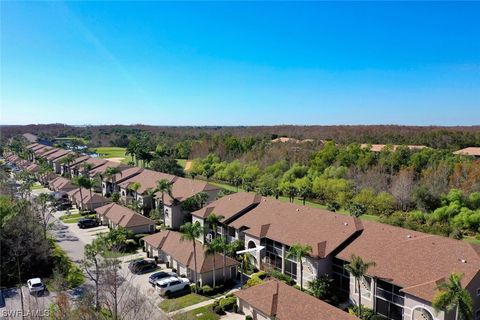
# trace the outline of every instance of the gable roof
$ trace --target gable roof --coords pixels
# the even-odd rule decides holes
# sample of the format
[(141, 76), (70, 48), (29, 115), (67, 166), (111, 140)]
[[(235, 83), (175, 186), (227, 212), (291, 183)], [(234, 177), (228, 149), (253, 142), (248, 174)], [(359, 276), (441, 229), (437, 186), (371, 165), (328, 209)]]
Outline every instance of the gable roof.
[(96, 175), (100, 175), (104, 174), (107, 169), (112, 167), (119, 167), (126, 166), (118, 162), (116, 162), (107, 160), (106, 162), (99, 166), (89, 171), (89, 176), (91, 177), (95, 177)]
[(22, 135), (24, 136), (23, 137), (28, 141), (32, 143), (33, 142), (34, 142), (38, 141), (38, 137), (35, 135), (30, 133), (26, 133)]
[[(124, 169), (119, 173), (115, 175), (115, 182), (118, 184), (126, 180), (131, 178), (136, 175), (140, 174), (144, 169), (143, 168), (135, 167), (128, 167)], [(104, 178), (108, 181), (112, 181), (112, 179), (108, 177)]]
[(65, 156), (70, 153), (72, 152), (67, 150), (62, 149), (58, 149), (56, 152), (52, 153), (47, 156), (46, 157), (47, 160), (51, 160), (52, 161), (58, 158)]
[(89, 159), (90, 159), (90, 156), (86, 155), (79, 155), (78, 157), (74, 159), (74, 161), (68, 166), (71, 168), (72, 168)]
[(89, 157), (86, 160), (72, 165), (70, 167), (74, 169), (78, 169), (79, 171), (83, 171), (83, 168), (84, 164), (91, 164), (92, 166), (91, 170), (92, 170), (106, 163), (107, 161), (107, 160), (99, 158), (95, 158)]
[[(194, 271), (193, 245), (191, 241), (181, 241), (181, 233), (169, 230), (165, 230), (158, 233), (144, 237), (143, 240), (150, 245), (155, 248), (163, 251), (169, 255), (175, 260)], [(197, 272), (202, 273), (212, 271), (213, 267), (213, 255), (205, 256), (205, 252), (202, 244), (199, 241), (196, 247), (197, 259)], [(219, 254), (215, 254), (215, 269), (223, 269), (223, 255)], [(226, 257), (227, 267), (238, 265), (239, 262), (229, 257)]]
[(311, 257), (324, 258), (340, 248), (349, 241), (363, 229), (362, 222), (357, 218), (350, 216), (338, 214), (325, 210), (317, 208), (308, 207), (269, 198), (262, 198), (262, 200), (257, 206), (229, 224), (228, 225), (237, 229), (241, 229), (246, 228), (245, 233), (258, 238), (268, 238), (290, 246), (296, 243), (306, 244), (312, 247)]
[(202, 218), (207, 218), (209, 214), (214, 213), (217, 215), (220, 215), (224, 217), (223, 221), (227, 221), (230, 219), (235, 217), (242, 212), (246, 211), (252, 208), (260, 202), (262, 198), (261, 196), (254, 193), (241, 192), (227, 195), (205, 206), (199, 210), (191, 213), (193, 215)]
[(39, 152), (38, 153), (37, 155), (42, 158), (46, 158), (49, 155), (59, 150), (58, 148), (50, 147), (45, 147), (45, 148), (37, 150), (35, 153)]
[(454, 154), (461, 155), (478, 156), (480, 156), (480, 147), (468, 147), (454, 152)]
[(157, 181), (164, 179), (172, 182), (176, 176), (146, 169), (140, 172), (140, 173), (129, 178), (119, 183), (119, 186), (123, 188), (128, 188), (129, 185), (137, 181), (140, 185), (140, 187), (137, 191), (138, 194), (142, 194), (148, 189), (152, 189), (156, 188)]
[(49, 185), (53, 190), (57, 191), (61, 190), (63, 191), (67, 191), (72, 190), (76, 188), (71, 181), (66, 178), (59, 176), (57, 176), (57, 177), (50, 181), (49, 184)]
[(142, 215), (137, 213), (130, 209), (115, 203), (111, 203), (96, 209), (95, 210), (98, 214), (107, 218), (115, 224), (125, 228), (132, 227), (148, 225), (155, 225), (154, 221)]
[[(164, 194), (164, 200), (166, 205), (173, 205), (176, 201), (181, 202), (201, 192), (212, 191), (218, 190), (218, 188), (203, 181), (195, 180), (179, 177), (175, 177), (173, 181), (172, 189), (171, 194), (173, 198), (168, 194)], [(161, 191), (156, 193), (157, 198), (161, 198)]]
[(368, 221), (363, 221), (364, 229), (361, 235), (336, 256), (348, 262), (352, 254), (360, 256), (367, 261), (374, 261), (377, 265), (368, 269), (368, 274), (402, 287), (405, 292), (421, 298), (427, 301), (431, 301), (436, 291), (435, 283), (447, 277), (453, 272), (459, 272), (464, 274), (462, 281), (465, 287), (480, 270), (480, 246), (457, 240), (435, 235), (427, 234), (397, 227)]
[(108, 203), (111, 201), (110, 200), (96, 193), (92, 192), (91, 193), (89, 189), (81, 188), (81, 195), (80, 192), (80, 188), (76, 188), (67, 192), (67, 194), (71, 197), (76, 201), (81, 202), (86, 205), (87, 204), (99, 204)]
[(358, 318), (331, 305), (277, 280), (269, 280), (264, 283), (235, 292), (234, 295), (262, 313), (270, 317), (274, 317), (277, 319), (291, 319), (314, 320), (352, 320)]

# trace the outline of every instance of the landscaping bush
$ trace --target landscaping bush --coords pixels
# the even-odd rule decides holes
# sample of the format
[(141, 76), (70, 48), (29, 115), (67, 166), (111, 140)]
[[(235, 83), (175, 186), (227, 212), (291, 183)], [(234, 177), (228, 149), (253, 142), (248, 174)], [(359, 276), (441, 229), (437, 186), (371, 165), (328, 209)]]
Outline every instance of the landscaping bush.
[(287, 284), (292, 286), (295, 282), (294, 279), (289, 276), (284, 274), (279, 271), (275, 270), (272, 270), (268, 272), (268, 276), (273, 277)]
[(245, 318), (245, 320), (253, 320), (253, 317), (249, 315), (248, 314)]
[(258, 276), (252, 276), (247, 282), (245, 286), (243, 287), (247, 288), (251, 287), (264, 283), (263, 279), (262, 281)]
[(214, 293), (214, 289), (213, 289), (208, 285), (204, 285), (204, 287), (203, 285), (201, 289), (203, 293), (203, 294), (208, 295), (210, 295)]
[(191, 292), (198, 292), (196, 293), (201, 294), (203, 293), (202, 288), (203, 287), (200, 287), (194, 284), (192, 284), (191, 286), (190, 284)]
[(237, 299), (234, 297), (230, 297), (228, 298), (224, 298), (220, 299), (219, 304), (223, 311), (229, 311), (233, 310), (234, 305), (236, 305)]
[(225, 313), (223, 309), (218, 305), (214, 307), (213, 308), (213, 312), (214, 312), (219, 315), (224, 315)]
[(262, 280), (266, 278), (268, 276), (267, 272), (263, 271), (259, 271), (259, 272), (254, 273), (250, 276), (254, 277), (252, 276), (257, 276), (258, 278)]

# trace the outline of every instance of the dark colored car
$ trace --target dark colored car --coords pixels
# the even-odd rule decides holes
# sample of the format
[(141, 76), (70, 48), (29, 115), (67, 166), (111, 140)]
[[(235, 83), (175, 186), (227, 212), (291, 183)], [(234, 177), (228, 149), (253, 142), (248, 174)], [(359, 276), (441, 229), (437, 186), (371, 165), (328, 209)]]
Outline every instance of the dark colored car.
[(157, 272), (149, 276), (149, 283), (154, 286), (157, 281), (168, 277), (176, 277), (177, 275), (177, 274), (173, 272), (169, 272), (159, 271), (161, 272)]
[(132, 273), (136, 274), (140, 274), (152, 271), (156, 269), (157, 268), (157, 264), (153, 261), (143, 260), (137, 260), (130, 264), (129, 263), (129, 268)]
[(58, 201), (55, 205), (55, 209), (59, 211), (62, 211), (73, 208), (72, 207), (72, 205), (70, 201)]
[(83, 218), (79, 220), (77, 224), (80, 229), (87, 228), (95, 227), (99, 225), (97, 220), (92, 218)]

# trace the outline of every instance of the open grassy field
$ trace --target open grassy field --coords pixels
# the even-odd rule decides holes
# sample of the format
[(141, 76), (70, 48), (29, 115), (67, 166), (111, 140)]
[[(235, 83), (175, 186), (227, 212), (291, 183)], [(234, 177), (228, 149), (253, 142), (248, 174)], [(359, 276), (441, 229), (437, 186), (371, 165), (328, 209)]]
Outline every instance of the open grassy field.
[(101, 158), (115, 158), (119, 159), (123, 163), (127, 163), (132, 160), (132, 156), (126, 156), (125, 151), (126, 153), (126, 148), (116, 147), (101, 147), (97, 148), (94, 148), (90, 150), (92, 151), (99, 154)]

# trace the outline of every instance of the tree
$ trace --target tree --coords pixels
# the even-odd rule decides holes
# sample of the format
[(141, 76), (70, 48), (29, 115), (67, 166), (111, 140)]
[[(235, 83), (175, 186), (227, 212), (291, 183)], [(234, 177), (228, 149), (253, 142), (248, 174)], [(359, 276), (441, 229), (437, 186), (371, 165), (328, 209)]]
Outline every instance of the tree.
[(81, 206), (83, 209), (83, 195), (82, 188), (86, 188), (91, 187), (91, 183), (90, 179), (85, 176), (77, 176), (79, 177), (75, 177), (72, 181), (73, 184), (79, 188), (80, 198)]
[(82, 263), (86, 274), (89, 278), (95, 285), (95, 310), (99, 311), (100, 309), (99, 289), (100, 285), (101, 267), (101, 254), (103, 254), (105, 250), (102, 241), (95, 240), (90, 244), (86, 244), (84, 250), (84, 255), (85, 257)]
[(305, 205), (306, 199), (311, 195), (312, 191), (312, 183), (309, 177), (305, 176), (305, 177), (298, 179), (294, 182), (294, 185), (297, 191), (298, 195), (302, 198), (303, 204), (304, 205)]
[(443, 282), (437, 285), (438, 292), (432, 301), (432, 305), (435, 310), (442, 310), (446, 312), (453, 310), (455, 310), (455, 320), (468, 320), (473, 319), (473, 304), (472, 299), (468, 291), (462, 287), (461, 280), (464, 274), (452, 273), (449, 277), (446, 282)]
[(215, 290), (216, 286), (216, 253), (223, 249), (222, 248), (221, 238), (215, 238), (210, 242), (206, 244), (206, 248), (204, 252), (205, 256), (207, 256), (212, 255), (213, 259), (212, 276), (213, 274), (213, 287)]
[[(134, 199), (136, 202), (136, 195), (137, 191), (141, 188), (141, 184), (138, 182), (133, 182), (128, 185), (127, 189), (133, 192), (134, 194)], [(128, 202), (128, 195), (127, 197), (127, 204)]]
[(309, 282), (308, 285), (309, 290), (312, 292), (312, 295), (319, 299), (323, 300), (327, 300), (331, 298), (331, 286), (334, 280), (327, 275), (323, 275)]
[[(116, 182), (116, 175), (122, 172), (121, 171), (118, 167), (108, 167), (105, 171), (104, 176), (112, 180), (111, 181), (112, 185), (115, 186)], [(116, 190), (112, 189), (112, 193), (113, 192)]]
[(302, 292), (303, 290), (303, 258), (309, 255), (312, 251), (312, 247), (309, 245), (304, 245), (296, 243), (289, 248), (289, 249), (286, 256), (287, 259), (293, 259), (297, 261), (300, 265), (300, 286)]
[(221, 215), (217, 215), (213, 212), (207, 216), (206, 220), (208, 223), (210, 228), (213, 232), (213, 237), (216, 238), (217, 232), (217, 227), (221, 222), (224, 218), (225, 217)]
[(162, 210), (163, 216), (163, 225), (166, 226), (165, 204), (165, 193), (166, 193), (173, 199), (172, 193), (172, 189), (173, 183), (170, 181), (166, 179), (162, 179), (158, 181), (157, 182), (157, 186), (156, 190), (161, 193)]
[(53, 201), (53, 197), (49, 194), (45, 193), (42, 193), (34, 199), (37, 209), (37, 215), (40, 221), (43, 231), (44, 238), (46, 241), (47, 237), (47, 232), (49, 225), (49, 224), (51, 217), (51, 211), (49, 206), (51, 201)]
[(77, 156), (75, 154), (71, 153), (69, 153), (60, 160), (60, 164), (64, 167), (64, 172), (66, 172), (65, 168), (71, 165), (75, 160)]
[(412, 194), (414, 187), (414, 173), (413, 169), (409, 168), (402, 168), (396, 176), (394, 176), (391, 188), (391, 192), (398, 204), (401, 210), (406, 211), (409, 209), (412, 199)]
[(197, 220), (195, 223), (188, 222), (181, 226), (180, 231), (182, 232), (181, 241), (191, 241), (193, 246), (194, 264), (194, 275), (195, 289), (195, 293), (197, 293), (197, 288), (198, 284), (197, 277), (197, 267), (196, 244), (196, 239), (201, 236), (204, 232), (203, 228)]
[(361, 292), (361, 282), (364, 278), (369, 268), (376, 265), (375, 262), (364, 262), (362, 258), (353, 254), (352, 255), (349, 264), (345, 265), (345, 270), (351, 274), (355, 279), (358, 291), (358, 307), (359, 313), (358, 315), (360, 319), (362, 319), (362, 315)]

